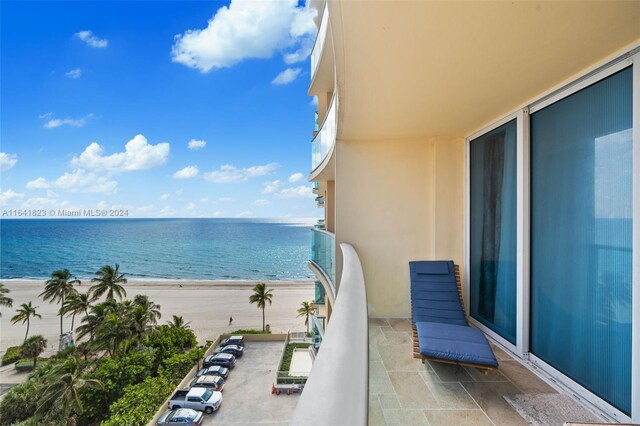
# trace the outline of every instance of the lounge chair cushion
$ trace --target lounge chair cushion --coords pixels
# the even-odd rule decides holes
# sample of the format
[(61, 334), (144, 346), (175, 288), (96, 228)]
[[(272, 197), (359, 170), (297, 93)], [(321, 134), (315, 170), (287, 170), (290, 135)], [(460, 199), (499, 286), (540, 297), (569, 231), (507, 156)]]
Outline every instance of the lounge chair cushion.
[(422, 356), (456, 362), (497, 367), (498, 363), (486, 338), (480, 330), (465, 325), (449, 324), (434, 322), (425, 322), (414, 319), (417, 331), (420, 352)]

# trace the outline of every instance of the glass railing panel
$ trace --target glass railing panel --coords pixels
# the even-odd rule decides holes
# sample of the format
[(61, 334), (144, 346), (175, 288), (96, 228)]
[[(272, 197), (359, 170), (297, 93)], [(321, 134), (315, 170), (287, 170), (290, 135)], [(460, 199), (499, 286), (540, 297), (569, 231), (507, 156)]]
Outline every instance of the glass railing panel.
[(330, 285), (335, 288), (335, 239), (333, 234), (319, 229), (312, 229), (312, 247), (311, 260), (317, 264), (324, 272), (330, 280)]
[(337, 115), (338, 99), (337, 92), (335, 92), (330, 105), (324, 122), (312, 142), (312, 170), (314, 170), (322, 163), (329, 153), (335, 142), (337, 131)]

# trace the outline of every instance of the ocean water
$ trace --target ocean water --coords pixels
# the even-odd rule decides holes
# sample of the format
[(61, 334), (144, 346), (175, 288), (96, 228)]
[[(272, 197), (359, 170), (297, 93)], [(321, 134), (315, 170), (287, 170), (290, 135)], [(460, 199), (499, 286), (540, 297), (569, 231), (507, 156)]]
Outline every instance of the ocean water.
[(311, 240), (310, 223), (251, 219), (29, 219), (25, 220), (0, 220), (0, 278), (46, 278), (56, 269), (66, 268), (79, 278), (91, 278), (101, 265), (118, 263), (128, 278), (197, 279), (237, 279), (258, 280), (305, 279), (313, 277), (307, 266), (310, 255)]

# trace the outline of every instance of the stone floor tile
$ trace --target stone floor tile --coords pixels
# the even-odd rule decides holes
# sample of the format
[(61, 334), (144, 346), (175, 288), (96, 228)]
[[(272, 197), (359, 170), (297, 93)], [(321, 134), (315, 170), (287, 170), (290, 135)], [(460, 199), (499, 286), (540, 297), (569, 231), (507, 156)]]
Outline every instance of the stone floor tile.
[(480, 408), (474, 400), (460, 383), (450, 382), (448, 383), (429, 383), (427, 384), (432, 393), (442, 408), (453, 409), (464, 409), (471, 410)]
[(386, 421), (387, 425), (405, 425), (409, 426), (418, 425), (427, 425), (429, 424), (422, 410), (411, 410), (389, 409), (383, 409), (384, 416)]
[(511, 426), (520, 425), (526, 425), (527, 423), (506, 401), (503, 396), (508, 395), (512, 395), (520, 393), (519, 389), (510, 382), (465, 382), (461, 384), (469, 393), (484, 412), (496, 426), (505, 425)]
[(425, 371), (426, 369), (422, 363), (421, 360), (413, 358), (412, 346), (409, 344), (402, 345), (379, 345), (377, 348), (387, 371)]
[(389, 372), (389, 377), (402, 408), (438, 408), (439, 404), (425, 382), (420, 375), (413, 372)]
[(505, 377), (506, 377), (517, 387), (524, 393), (557, 393), (557, 391), (516, 360), (512, 360), (510, 361), (505, 361), (500, 363), (500, 370)]
[(462, 426), (489, 425), (493, 424), (489, 418), (480, 410), (427, 410), (424, 412), (431, 426), (447, 426), (458, 425)]
[(387, 372), (382, 362), (378, 361), (370, 361), (369, 366), (369, 393), (375, 395), (379, 394), (383, 394), (394, 393), (394, 389), (392, 385)]
[(380, 404), (377, 399), (373, 400), (370, 399), (369, 408), (369, 412), (368, 425), (382, 426), (387, 424), (386, 423), (382, 409)]
[(398, 399), (395, 393), (393, 394), (382, 394), (378, 396), (379, 402), (382, 408), (385, 409), (401, 409), (400, 404)]
[(442, 382), (458, 382), (473, 381), (472, 377), (468, 374), (466, 370), (462, 367), (452, 364), (430, 361), (428, 363), (436, 373)]
[(402, 331), (389, 331), (385, 330), (381, 330), (385, 337), (387, 342), (392, 345), (405, 344), (413, 344), (412, 339), (410, 334), (406, 332)]
[(413, 332), (412, 328), (411, 321), (410, 319), (388, 319), (388, 322), (391, 327), (396, 331), (402, 331), (406, 332), (411, 333)]
[(469, 367), (465, 366), (464, 368), (474, 381), (481, 382), (499, 382), (508, 381), (507, 377), (502, 374), (499, 369), (480, 369), (473, 367)]

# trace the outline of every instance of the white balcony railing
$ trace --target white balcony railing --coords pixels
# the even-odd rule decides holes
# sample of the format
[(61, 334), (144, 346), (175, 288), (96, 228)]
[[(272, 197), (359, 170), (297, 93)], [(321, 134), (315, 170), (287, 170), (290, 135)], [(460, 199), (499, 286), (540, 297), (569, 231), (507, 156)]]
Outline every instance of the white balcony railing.
[(324, 5), (321, 12), (322, 14), (320, 26), (312, 49), (310, 57), (311, 73), (311, 82), (315, 76), (322, 53), (326, 39), (328, 30), (328, 1), (325, 1)]
[(337, 132), (337, 121), (338, 97), (338, 92), (335, 90), (324, 121), (320, 129), (312, 141), (312, 173), (320, 166), (330, 152), (336, 140)]
[(323, 341), (304, 389), (295, 410), (291, 424), (296, 425), (366, 425), (368, 421), (368, 324), (366, 290), (361, 264), (355, 249), (349, 244), (344, 243), (340, 245), (343, 256), (343, 269), (341, 282), (331, 318), (325, 331)]

